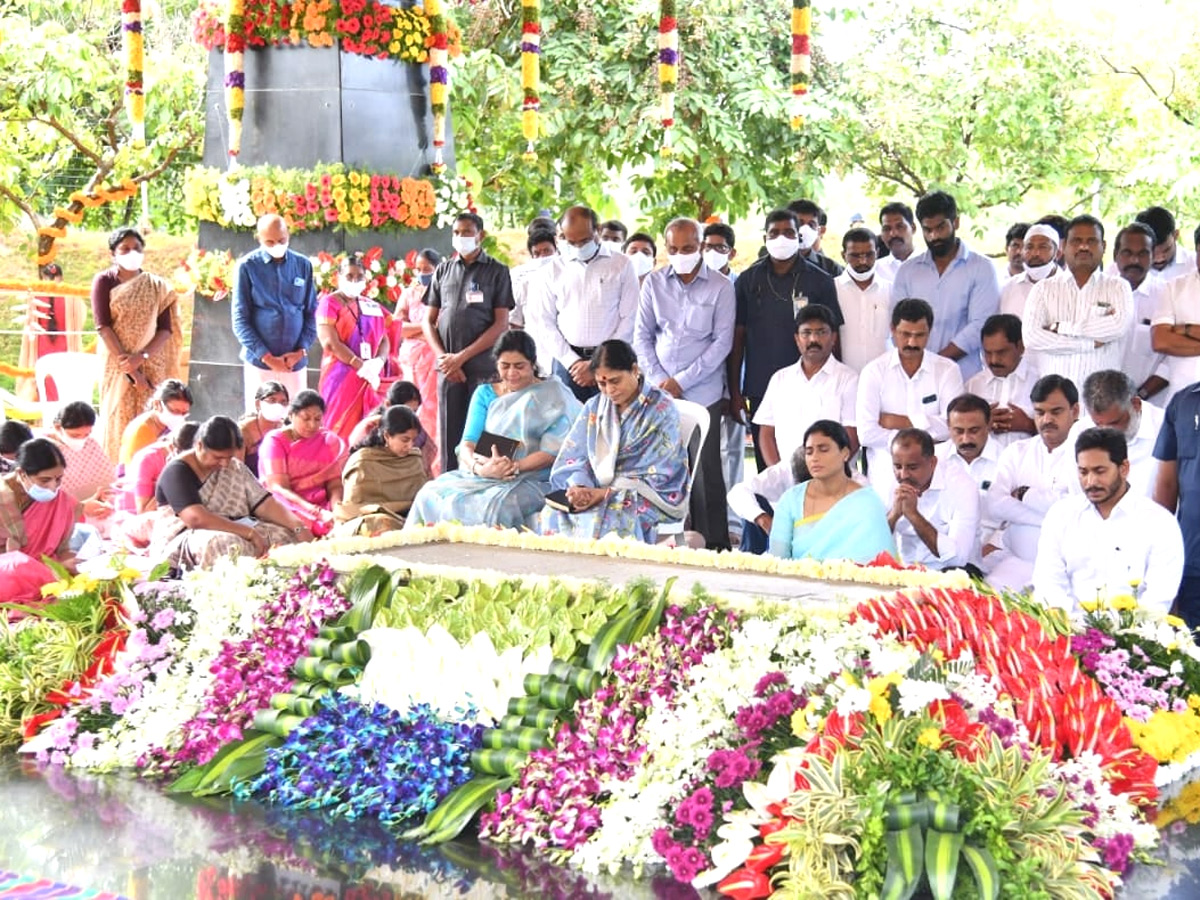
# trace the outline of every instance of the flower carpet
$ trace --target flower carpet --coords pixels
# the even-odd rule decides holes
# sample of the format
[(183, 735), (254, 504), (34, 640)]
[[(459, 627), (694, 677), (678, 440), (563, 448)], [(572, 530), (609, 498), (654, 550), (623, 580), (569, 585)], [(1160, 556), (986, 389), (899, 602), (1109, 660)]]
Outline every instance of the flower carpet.
[(79, 888), (42, 878), (18, 875), (18, 873), (0, 870), (0, 900), (52, 900), (119, 900), (124, 900), (123, 896), (113, 893)]
[[(728, 603), (703, 591), (641, 581), (625, 584), (447, 569), (355, 554), (369, 547), (311, 545), (307, 552), (334, 552), (336, 567), (291, 550), (272, 561), (230, 560), (176, 582), (138, 583), (131, 572), (62, 582), (49, 606), (0, 630), (0, 743), (19, 745), (46, 765), (93, 771), (130, 770), (169, 781), (171, 793), (252, 799), (277, 809), (317, 811), (335, 821), (369, 821), (391, 834), (433, 846), (475, 832), (484, 848), (523, 847), (551, 863), (594, 875), (630, 873), (735, 897), (908, 897), (922, 888), (935, 897), (1109, 897), (1150, 858), (1164, 828), (1200, 818), (1187, 774), (1200, 762), (1200, 650), (1179, 621), (1140, 609), (1129, 596), (1097, 601), (1073, 620), (1022, 597), (1001, 597), (928, 573), (874, 565), (856, 579), (881, 586), (871, 599), (851, 604)], [(857, 574), (835, 565), (842, 581)]]

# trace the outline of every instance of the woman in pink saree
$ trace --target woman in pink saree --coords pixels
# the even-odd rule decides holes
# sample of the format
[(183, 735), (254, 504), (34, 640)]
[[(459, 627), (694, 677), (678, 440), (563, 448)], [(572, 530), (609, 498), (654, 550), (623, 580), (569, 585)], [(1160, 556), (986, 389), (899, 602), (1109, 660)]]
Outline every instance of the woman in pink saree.
[(325, 425), (345, 441), (349, 439), (356, 424), (381, 404), (389, 384), (397, 378), (390, 359), (391, 315), (377, 302), (364, 296), (367, 285), (365, 268), (359, 256), (350, 256), (343, 261), (339, 273), (337, 290), (320, 298), (316, 314), (317, 330), (322, 349), (319, 391), (326, 404)]
[(264, 437), (259, 450), (259, 468), (261, 481), (288, 510), (319, 536), (328, 532), (333, 524), (332, 506), (341, 500), (343, 495), (342, 472), (346, 457), (346, 444), (338, 435), (322, 426), (326, 405), (318, 392), (306, 390), (299, 393), (290, 404), (288, 422), (284, 427), (270, 432)]
[[(434, 442), (435, 450), (440, 437), (437, 431), (437, 374), (435, 353), (423, 336), (422, 323), (426, 315), (424, 298), (436, 267), (442, 260), (441, 254), (431, 248), (419, 251), (413, 265), (418, 277), (402, 292), (397, 302), (395, 316), (399, 322), (403, 340), (397, 355), (401, 368), (401, 377), (417, 386), (422, 398), (418, 416), (425, 434)], [(439, 455), (435, 452), (431, 476), (437, 476), (440, 465)]]
[(17, 453), (16, 470), (0, 478), (0, 538), (3, 542), (3, 550), (0, 554), (0, 582), (3, 586), (3, 598), (8, 602), (29, 603), (41, 602), (41, 587), (57, 580), (57, 576), (42, 560), (47, 556), (74, 572), (74, 559), (69, 543), (79, 512), (78, 503), (61, 489), (66, 466), (61, 449), (53, 442), (43, 437), (23, 442)]

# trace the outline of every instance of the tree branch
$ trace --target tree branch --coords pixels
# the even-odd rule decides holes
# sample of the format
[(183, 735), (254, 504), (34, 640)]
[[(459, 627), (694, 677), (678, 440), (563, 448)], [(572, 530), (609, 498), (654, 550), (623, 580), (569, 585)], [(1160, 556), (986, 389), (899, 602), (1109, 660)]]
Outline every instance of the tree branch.
[(41, 227), (41, 221), (35, 209), (23, 198), (4, 185), (0, 184), (0, 195), (6, 198), (21, 210), (31, 221), (35, 230)]
[(52, 116), (45, 118), (37, 116), (9, 120), (16, 122), (36, 122), (52, 128), (65, 138), (83, 155), (97, 165), (101, 162), (101, 155), (85, 145), (80, 138), (60, 123), (56, 117)]
[(1121, 69), (1103, 55), (1100, 56), (1102, 60), (1114, 74), (1132, 76), (1138, 78), (1157, 101), (1177, 119), (1190, 127), (1198, 127), (1199, 123), (1181, 109), (1178, 105), (1171, 102), (1171, 98), (1175, 91), (1175, 75), (1172, 69), (1172, 88), (1166, 95), (1160, 94), (1143, 71), (1138, 66), (1133, 66), (1128, 69)]

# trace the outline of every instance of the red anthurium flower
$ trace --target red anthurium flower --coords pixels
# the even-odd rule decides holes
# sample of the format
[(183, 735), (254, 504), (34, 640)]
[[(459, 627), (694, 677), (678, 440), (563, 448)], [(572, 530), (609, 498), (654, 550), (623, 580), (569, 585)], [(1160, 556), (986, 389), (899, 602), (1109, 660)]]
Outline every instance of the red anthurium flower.
[(767, 897), (771, 894), (772, 890), (770, 880), (765, 874), (745, 868), (734, 871), (717, 885), (718, 892), (735, 900), (756, 900)]
[(766, 873), (778, 863), (783, 858), (785, 851), (785, 845), (781, 843), (769, 844), (765, 843), (756, 846), (750, 853), (745, 862), (746, 868), (759, 873)]

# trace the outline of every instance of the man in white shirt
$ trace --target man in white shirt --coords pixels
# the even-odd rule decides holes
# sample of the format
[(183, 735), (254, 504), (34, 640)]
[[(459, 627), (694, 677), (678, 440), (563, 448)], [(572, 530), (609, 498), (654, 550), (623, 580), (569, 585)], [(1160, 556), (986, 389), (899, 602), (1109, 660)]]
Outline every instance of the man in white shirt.
[(891, 445), (894, 477), (896, 484), (887, 518), (895, 537), (902, 561), (907, 564), (915, 563), (938, 569), (969, 566), (977, 554), (980, 517), (980, 502), (977, 488), (965, 471), (957, 466), (939, 466), (932, 438), (922, 429), (906, 428), (898, 432)]
[(982, 548), (983, 568), (994, 587), (1022, 591), (1030, 584), (1043, 520), (1050, 507), (1068, 493), (1080, 490), (1070, 439), (1076, 428), (1079, 412), (1079, 392), (1073, 383), (1059, 375), (1047, 375), (1038, 380), (1031, 393), (1039, 435), (1012, 444), (1002, 452), (996, 475), (988, 492), (987, 500), (989, 516), (1004, 523), (1003, 545), (987, 544)]
[(527, 325), (540, 346), (552, 355), (554, 372), (583, 402), (598, 393), (589, 365), (591, 353), (604, 341), (615, 338), (631, 343), (639, 293), (639, 282), (632, 263), (628, 257), (600, 245), (598, 237), (598, 218), (588, 207), (576, 206), (567, 210), (559, 222), (563, 238), (559, 255), (548, 265), (527, 310)]
[(866, 451), (867, 473), (871, 483), (885, 504), (892, 502), (895, 485), (891, 462), (891, 445), (899, 430), (918, 427), (929, 433), (936, 442), (949, 438), (946, 414), (948, 403), (962, 392), (963, 384), (958, 365), (949, 359), (926, 351), (934, 316), (932, 308), (923, 300), (906, 298), (893, 305), (891, 319), (891, 333), (894, 348), (866, 365), (859, 377), (855, 414), (858, 438)]
[(1035, 597), (1047, 605), (1073, 611), (1083, 602), (1133, 593), (1141, 606), (1167, 613), (1173, 604), (1183, 571), (1184, 551), (1182, 535), (1176, 518), (1152, 500), (1137, 493), (1127, 481), (1129, 467), (1123, 435), (1113, 429), (1095, 428), (1082, 431), (1074, 445), (1078, 477), (1084, 496), (1064, 497), (1048, 511), (1041, 534), (1033, 580)]
[(1091, 215), (1080, 215), (1068, 224), (1064, 255), (1066, 271), (1038, 283), (1030, 293), (1023, 318), (1023, 336), (1027, 348), (1037, 354), (1038, 367), (1042, 374), (1059, 374), (1079, 385), (1092, 372), (1100, 369), (1121, 367), (1125, 344), (1133, 324), (1132, 298), (1128, 283), (1118, 276), (1106, 275), (1101, 269), (1105, 246), (1103, 224)]
[(1028, 295), (1035, 284), (1055, 274), (1058, 270), (1056, 262), (1060, 242), (1057, 231), (1051, 226), (1044, 224), (1036, 224), (1029, 227), (1024, 236), (1023, 249), (1024, 270), (1003, 285), (1000, 293), (999, 312), (1003, 314), (1012, 314), (1019, 318), (1023, 316)]
[(890, 202), (882, 207), (879, 215), (880, 235), (890, 254), (879, 260), (877, 266), (877, 276), (889, 282), (893, 282), (901, 264), (907, 260), (914, 252), (915, 219), (913, 211), (907, 204), (900, 202)]
[(773, 507), (788, 489), (809, 478), (805, 460), (805, 451), (802, 445), (790, 457), (768, 467), (733, 486), (726, 497), (731, 512), (741, 517), (742, 523), (741, 551), (762, 555), (767, 552), (769, 545), (769, 536), (773, 518)]
[(889, 335), (891, 282), (879, 276), (877, 270), (875, 237), (867, 228), (854, 228), (843, 234), (842, 247), (847, 269), (834, 280), (844, 320), (839, 332), (842, 362), (859, 373), (866, 364), (885, 352)]
[(1197, 260), (1189, 272), (1174, 278), (1166, 284), (1152, 322), (1151, 335), (1152, 348), (1165, 356), (1168, 368), (1169, 389), (1166, 394), (1173, 396), (1181, 390), (1200, 380), (1200, 228), (1196, 228), (1193, 238), (1197, 249)]
[(1159, 206), (1151, 206), (1137, 214), (1135, 221), (1149, 226), (1155, 233), (1155, 247), (1152, 266), (1165, 281), (1171, 281), (1178, 277), (1188, 274), (1196, 267), (1198, 255), (1190, 252), (1185, 248), (1178, 245), (1179, 232), (1175, 218), (1168, 210)]
[(527, 249), (530, 259), (510, 269), (515, 306), (509, 317), (509, 328), (524, 329), (526, 325), (526, 313), (532, 286), (539, 276), (543, 275), (548, 264), (558, 253), (555, 231), (542, 228), (531, 228), (527, 233)]
[(965, 390), (986, 399), (991, 406), (989, 426), (997, 451), (1013, 443), (1036, 433), (1030, 392), (1039, 375), (1025, 350), (1022, 338), (1021, 320), (1016, 315), (1000, 313), (987, 319), (981, 331), (981, 344), (986, 368), (966, 381)]
[[(980, 531), (976, 549), (997, 530), (1001, 523), (990, 515), (986, 500), (987, 492), (996, 476), (1001, 448), (989, 434), (990, 406), (984, 398), (965, 392), (952, 400), (948, 407), (948, 420), (950, 440), (938, 445), (935, 451), (941, 465), (960, 468), (978, 487), (980, 498)], [(971, 561), (977, 565), (981, 562), (977, 555)]]
[(1155, 239), (1153, 230), (1147, 225), (1137, 222), (1120, 229), (1115, 240), (1114, 259), (1119, 275), (1129, 283), (1132, 292), (1134, 324), (1127, 342), (1122, 369), (1132, 378), (1139, 397), (1163, 406), (1171, 395), (1167, 389), (1169, 373), (1164, 356), (1153, 351), (1151, 331), (1153, 320), (1162, 304), (1162, 294), (1166, 284), (1151, 265)]
[(1129, 467), (1127, 479), (1134, 491), (1142, 496), (1153, 497), (1159, 463), (1153, 453), (1165, 416), (1164, 411), (1136, 396), (1134, 383), (1126, 373), (1114, 370), (1103, 370), (1090, 375), (1084, 382), (1082, 396), (1087, 418), (1081, 421), (1081, 426), (1111, 428), (1120, 431), (1126, 442)]
[(801, 308), (795, 319), (795, 340), (800, 353), (799, 361), (776, 372), (771, 378), (753, 420), (759, 427), (760, 448), (766, 465), (770, 466), (790, 457), (796, 448), (802, 446), (804, 433), (813, 422), (823, 419), (837, 421), (847, 429), (853, 455), (858, 449), (855, 414), (859, 375), (832, 355), (837, 333), (833, 315), (827, 307), (810, 304)]
[(1003, 263), (998, 265), (998, 279), (1002, 285), (1012, 279), (1019, 277), (1024, 271), (1024, 261), (1023, 257), (1024, 241), (1027, 232), (1030, 227), (1029, 223), (1023, 222), (1018, 222), (1010, 226), (1005, 235), (1005, 258)]

